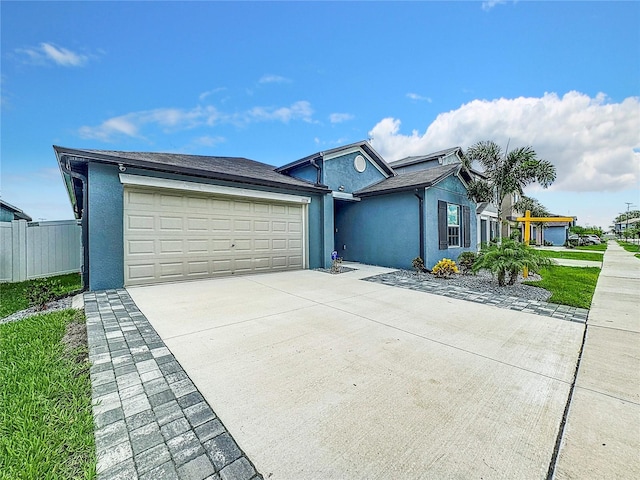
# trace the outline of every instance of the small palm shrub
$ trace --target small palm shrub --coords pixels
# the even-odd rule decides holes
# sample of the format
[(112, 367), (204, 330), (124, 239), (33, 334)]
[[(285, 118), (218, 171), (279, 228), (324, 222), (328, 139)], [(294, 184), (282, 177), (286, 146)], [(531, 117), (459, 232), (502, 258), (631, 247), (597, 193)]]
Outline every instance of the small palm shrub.
[(416, 272), (421, 273), (425, 271), (424, 261), (421, 257), (417, 257), (412, 260), (412, 265)]
[(455, 262), (450, 259), (444, 258), (436, 264), (432, 270), (432, 273), (436, 276), (441, 278), (445, 278), (449, 277), (454, 274), (459, 273), (458, 267), (457, 267)]
[(473, 272), (477, 272), (480, 270), (488, 270), (497, 276), (499, 286), (512, 285), (516, 282), (518, 275), (525, 267), (534, 273), (542, 267), (551, 265), (555, 262), (550, 258), (544, 257), (538, 252), (527, 245), (512, 240), (504, 239), (500, 245), (492, 245), (482, 251), (472, 268)]
[(478, 255), (474, 252), (469, 251), (463, 252), (458, 256), (458, 265), (461, 272), (466, 275), (467, 274), (472, 273), (472, 269), (478, 257)]

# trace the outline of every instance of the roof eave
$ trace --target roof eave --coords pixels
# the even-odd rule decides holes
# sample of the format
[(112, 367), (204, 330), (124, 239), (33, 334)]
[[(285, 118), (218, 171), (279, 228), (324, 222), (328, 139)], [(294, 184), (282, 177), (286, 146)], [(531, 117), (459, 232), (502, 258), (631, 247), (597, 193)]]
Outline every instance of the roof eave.
[(316, 186), (312, 184), (306, 185), (297, 185), (284, 182), (277, 182), (270, 180), (264, 180), (219, 172), (209, 172), (204, 170), (168, 165), (162, 167), (155, 163), (138, 160), (134, 159), (122, 158), (114, 156), (74, 149), (64, 149), (54, 146), (56, 154), (72, 156), (78, 159), (108, 164), (126, 164), (126, 166), (151, 170), (167, 173), (172, 173), (189, 175), (201, 178), (205, 178), (262, 186), (277, 188), (283, 188), (298, 191), (312, 191), (320, 193), (326, 193), (330, 190), (326, 187)]

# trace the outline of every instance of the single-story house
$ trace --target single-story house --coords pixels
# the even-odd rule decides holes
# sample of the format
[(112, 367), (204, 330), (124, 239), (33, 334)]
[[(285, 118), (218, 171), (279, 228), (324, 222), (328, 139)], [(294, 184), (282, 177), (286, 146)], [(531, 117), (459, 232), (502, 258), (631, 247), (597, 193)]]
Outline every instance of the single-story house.
[(634, 228), (640, 220), (640, 218), (629, 218), (631, 219), (621, 221), (614, 224), (614, 232), (619, 235), (623, 234), (629, 227), (629, 231)]
[(472, 176), (459, 161), (431, 162), (428, 167), (410, 171), (386, 162), (365, 140), (311, 155), (278, 168), (246, 158), (215, 157), (167, 153), (131, 152), (71, 149), (53, 146), (76, 217), (83, 220), (84, 282), (90, 290), (250, 273), (330, 266), (333, 251), (346, 260), (409, 269), (413, 258), (421, 256), (429, 269), (442, 258), (456, 259), (461, 252), (476, 249), (476, 204), (467, 197), (466, 186)]
[[(533, 224), (530, 226), (531, 230), (531, 244), (543, 245), (549, 243), (554, 246), (561, 246), (565, 244), (569, 235), (569, 229), (575, 226), (578, 218), (573, 216), (574, 220), (570, 222), (562, 221), (552, 221), (546, 222), (542, 225)], [(560, 215), (550, 215), (549, 218), (558, 217)]]
[(10, 222), (16, 220), (24, 220), (28, 222), (32, 222), (32, 218), (23, 211), (16, 207), (1, 199), (0, 200), (0, 222)]

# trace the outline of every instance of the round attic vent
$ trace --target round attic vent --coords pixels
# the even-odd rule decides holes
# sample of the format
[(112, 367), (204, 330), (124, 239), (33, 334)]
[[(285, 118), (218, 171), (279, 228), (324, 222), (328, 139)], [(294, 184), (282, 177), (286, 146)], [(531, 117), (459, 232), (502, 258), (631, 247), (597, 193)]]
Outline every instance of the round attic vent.
[(361, 173), (365, 171), (366, 167), (366, 162), (365, 158), (361, 155), (357, 155), (354, 160), (354, 167), (357, 171)]

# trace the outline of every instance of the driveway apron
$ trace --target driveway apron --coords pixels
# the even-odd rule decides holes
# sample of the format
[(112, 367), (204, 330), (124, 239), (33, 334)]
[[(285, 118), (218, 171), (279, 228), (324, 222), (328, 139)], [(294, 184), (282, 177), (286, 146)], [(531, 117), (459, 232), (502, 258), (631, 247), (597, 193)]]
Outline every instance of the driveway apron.
[(481, 478), (546, 478), (574, 374), (584, 330), (584, 324), (360, 280), (390, 270), (361, 266), (356, 271), (334, 275), (309, 270), (130, 288), (129, 294), (260, 474), (269, 479)]

